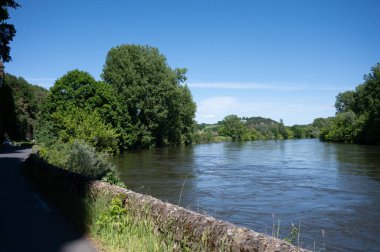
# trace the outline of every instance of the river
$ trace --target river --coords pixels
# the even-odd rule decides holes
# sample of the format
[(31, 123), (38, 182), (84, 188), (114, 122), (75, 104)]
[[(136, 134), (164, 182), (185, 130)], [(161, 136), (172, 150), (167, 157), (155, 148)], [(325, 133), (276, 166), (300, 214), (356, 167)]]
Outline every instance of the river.
[(125, 153), (115, 156), (112, 160), (119, 169), (121, 177), (129, 188), (138, 192), (149, 194), (162, 200), (174, 203), (239, 225), (248, 227), (259, 232), (277, 235), (277, 229), (281, 238), (289, 236), (291, 223), (300, 228), (299, 245), (305, 248), (322, 251), (379, 251), (380, 243), (380, 146), (348, 145), (343, 144), (323, 143), (316, 139), (299, 140), (236, 142), (206, 144), (191, 146), (171, 147)]

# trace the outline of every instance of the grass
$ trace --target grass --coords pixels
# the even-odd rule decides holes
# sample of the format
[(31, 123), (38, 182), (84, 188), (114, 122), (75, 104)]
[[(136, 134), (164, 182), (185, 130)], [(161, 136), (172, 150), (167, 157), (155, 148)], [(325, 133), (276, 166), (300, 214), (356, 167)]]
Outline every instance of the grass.
[(182, 186), (179, 198), (178, 203), (177, 205), (180, 206), (180, 202), (181, 202), (182, 195), (185, 183), (188, 176), (187, 174), (186, 176), (182, 185)]
[(173, 251), (175, 245), (172, 239), (155, 231), (152, 220), (147, 212), (143, 210), (145, 218), (136, 218), (124, 207), (121, 199), (116, 197), (110, 199), (104, 196), (99, 196), (95, 198), (86, 198), (85, 203), (88, 213), (86, 223), (88, 227), (88, 234), (94, 239), (99, 246), (100, 243), (100, 249), (107, 251)]
[[(209, 229), (205, 229), (200, 240), (192, 240), (187, 236), (176, 235), (177, 229), (172, 223), (170, 218), (163, 223), (158, 215), (153, 221), (150, 208), (141, 206), (128, 197), (128, 205), (124, 204), (125, 195), (116, 196), (108, 191), (93, 189), (89, 183), (89, 178), (61, 169), (50, 164), (33, 154), (24, 162), (22, 170), (24, 175), (36, 188), (42, 194), (58, 209), (76, 225), (79, 231), (91, 238), (100, 250), (106, 251), (206, 251), (211, 246)], [(273, 224), (272, 234), (279, 236), (280, 226), (280, 221), (278, 218), (278, 225)], [(226, 248), (225, 237), (216, 249), (223, 252)], [(180, 204), (187, 176), (183, 182), (178, 203)]]
[[(300, 235), (301, 227), (300, 223), (298, 227), (296, 226), (292, 223), (290, 229), (290, 233), (289, 231), (288, 237), (281, 238), (280, 236), (281, 220), (278, 216), (277, 221), (277, 226), (275, 223), (275, 216), (276, 215), (272, 214), (272, 221), (273, 219), (272, 226), (272, 231), (271, 236), (276, 237), (274, 238), (282, 239), (294, 245), (300, 246)], [(267, 226), (265, 229), (265, 235), (267, 232)]]
[(93, 240), (98, 249), (102, 251), (150, 251), (156, 252), (165, 251), (173, 251), (175, 246), (174, 238), (166, 233), (157, 232), (148, 209), (133, 209), (129, 210), (124, 205), (121, 197), (113, 197), (106, 193), (96, 192), (89, 189), (85, 180), (64, 170), (57, 170), (35, 155), (28, 158), (24, 164), (22, 170), (24, 175), (47, 200), (76, 226), (78, 231), (89, 237)]

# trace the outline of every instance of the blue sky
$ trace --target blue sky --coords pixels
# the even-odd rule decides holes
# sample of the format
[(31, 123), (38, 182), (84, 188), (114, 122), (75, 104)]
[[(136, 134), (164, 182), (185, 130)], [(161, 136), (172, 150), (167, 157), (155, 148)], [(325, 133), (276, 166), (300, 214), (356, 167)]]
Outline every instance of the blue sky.
[(236, 114), (240, 116), (262, 116), (278, 120), (282, 118), (287, 125), (310, 123), (317, 117), (333, 116), (335, 97), (339, 92), (351, 89), (362, 82), (363, 75), (369, 72), (371, 67), (380, 61), (380, 0), (237, 0), (233, 1), (199, 0), (186, 1), (176, 0), (149, 1), (87, 0), (76, 1), (40, 0), (29, 1), (19, 0), (22, 8), (11, 11), (11, 21), (15, 26), (18, 32), (11, 44), (13, 61), (6, 64), (6, 71), (18, 76), (22, 76), (32, 83), (47, 87), (53, 85), (54, 81), (68, 71), (76, 68), (87, 71), (99, 80), (108, 49), (121, 44), (142, 44), (156, 47), (166, 56), (171, 67), (184, 67), (188, 69), (188, 83), (198, 108), (196, 118), (198, 122), (214, 123), (229, 114)]

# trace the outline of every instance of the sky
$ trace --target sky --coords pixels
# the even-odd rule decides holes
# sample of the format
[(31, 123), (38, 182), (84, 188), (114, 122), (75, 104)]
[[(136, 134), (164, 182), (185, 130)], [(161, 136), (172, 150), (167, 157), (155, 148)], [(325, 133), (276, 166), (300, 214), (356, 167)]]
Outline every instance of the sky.
[(369, 73), (372, 66), (380, 61), (380, 0), (187, 0), (141, 0), (137, 1), (119, 0), (33, 0), (15, 0), (23, 7), (10, 11), (11, 18), (9, 22), (15, 25), (17, 32), (11, 45), (12, 62), (5, 64), (6, 71), (14, 75), (23, 77), (31, 83), (50, 88), (54, 82), (68, 71), (78, 69), (86, 71), (99, 80), (107, 53), (112, 47), (123, 44), (138, 44), (156, 47), (166, 56), (169, 66), (187, 68), (187, 82), (197, 106), (196, 119), (199, 123), (215, 123), (230, 114), (249, 117), (256, 116), (268, 117), (278, 121), (282, 118), (287, 125), (311, 123), (315, 118), (334, 116), (335, 96), (340, 92), (353, 89), (363, 81), (363, 75)]

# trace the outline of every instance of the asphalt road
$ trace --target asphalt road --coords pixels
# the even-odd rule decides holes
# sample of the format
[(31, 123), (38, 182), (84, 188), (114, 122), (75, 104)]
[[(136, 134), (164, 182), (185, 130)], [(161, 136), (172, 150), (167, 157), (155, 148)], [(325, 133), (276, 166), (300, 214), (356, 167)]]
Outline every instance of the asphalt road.
[(78, 232), (70, 224), (45, 202), (43, 198), (36, 193), (22, 176), (20, 172), (20, 164), (26, 157), (30, 153), (30, 149), (11, 149), (13, 150), (0, 151), (0, 252), (27, 251), (41, 251), (88, 252), (96, 251), (91, 242)]

